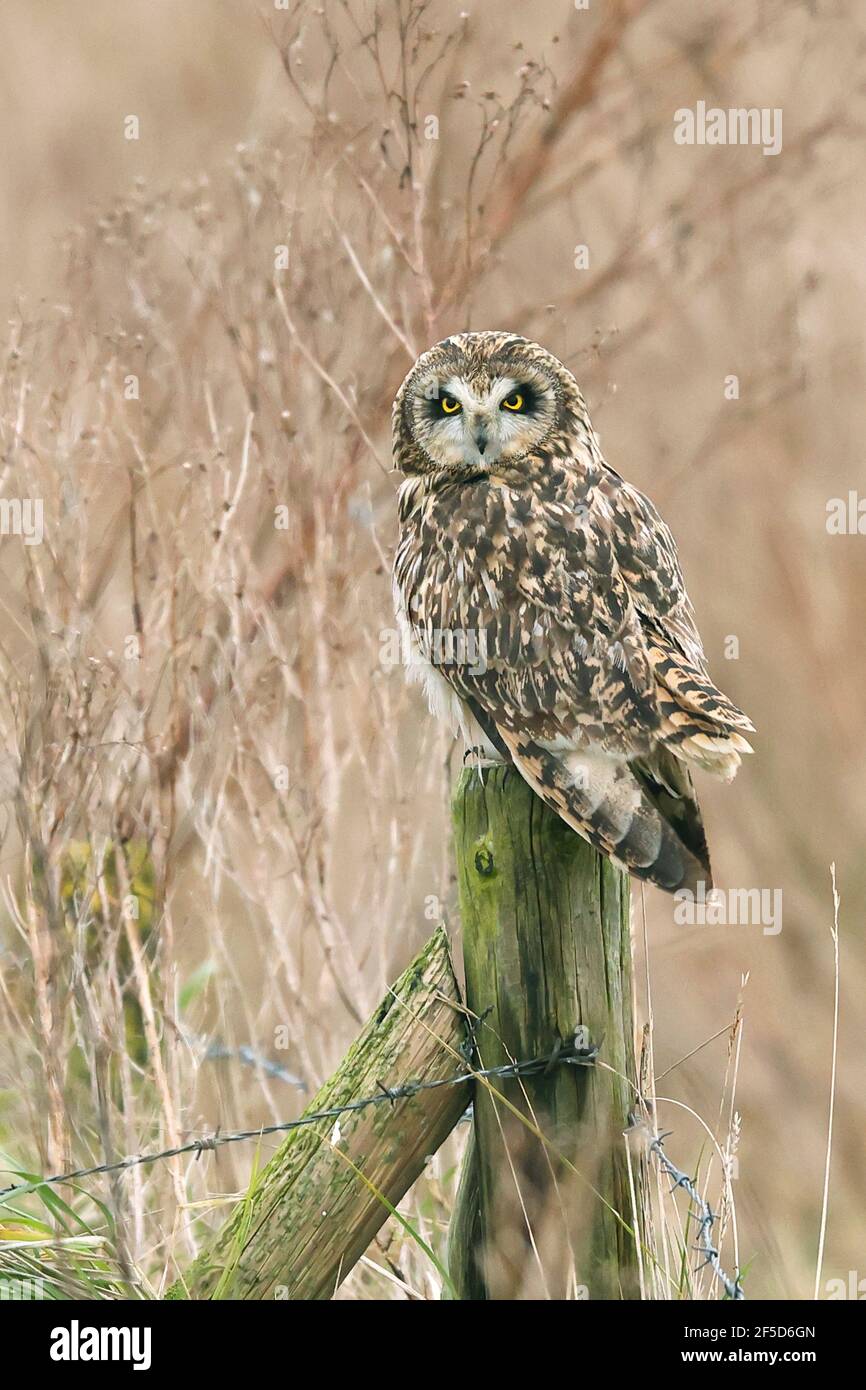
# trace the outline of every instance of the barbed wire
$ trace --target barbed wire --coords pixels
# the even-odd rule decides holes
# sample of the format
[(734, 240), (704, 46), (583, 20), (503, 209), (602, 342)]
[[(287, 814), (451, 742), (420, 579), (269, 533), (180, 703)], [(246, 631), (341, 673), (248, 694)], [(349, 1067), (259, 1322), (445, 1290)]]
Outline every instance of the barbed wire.
[[(408, 1081), (397, 1087), (387, 1087), (380, 1081), (377, 1093), (304, 1115), (294, 1120), (260, 1126), (254, 1129), (200, 1136), (169, 1148), (74, 1170), (0, 1188), (0, 1202), (34, 1193), (42, 1187), (75, 1183), (86, 1178), (119, 1172), (188, 1154), (200, 1155), (233, 1143), (256, 1140), (269, 1135), (289, 1133), (327, 1120), (337, 1121), (343, 1116), (360, 1112), (368, 1108), (412, 1098), (422, 1092), (467, 1085), (482, 1079), (510, 1079), (548, 1073), (559, 1065), (594, 1066), (598, 1050), (595, 1044), (583, 1045), (575, 1039), (559, 1043), (551, 1054), (485, 1068), (474, 1068), (450, 1077), (421, 1081)], [(745, 1296), (737, 1278), (731, 1279), (722, 1268), (718, 1250), (712, 1243), (711, 1232), (717, 1218), (690, 1178), (675, 1166), (663, 1149), (663, 1134), (654, 1136), (647, 1146), (677, 1188), (684, 1190), (696, 1208), (699, 1222), (699, 1233), (696, 1247), (732, 1299), (743, 1300)]]
[(712, 1210), (709, 1204), (696, 1187), (693, 1180), (675, 1166), (664, 1151), (663, 1142), (670, 1132), (655, 1136), (649, 1145), (649, 1151), (655, 1155), (663, 1171), (674, 1183), (674, 1190), (680, 1188), (685, 1191), (697, 1210), (699, 1229), (695, 1248), (705, 1256), (703, 1264), (709, 1266), (732, 1300), (745, 1300), (745, 1294), (739, 1282), (740, 1276), (739, 1271), (734, 1279), (730, 1278), (721, 1266), (719, 1252), (712, 1241), (712, 1229), (718, 1217)]
[(594, 1046), (580, 1052), (572, 1045), (564, 1043), (557, 1054), (486, 1068), (475, 1068), (454, 1076), (425, 1081), (409, 1081), (394, 1089), (381, 1083), (379, 1093), (301, 1116), (297, 1119), (239, 1131), (202, 1136), (157, 1152), (127, 1156), (126, 1158), (0, 1188), (0, 1201), (34, 1192), (41, 1187), (75, 1182), (83, 1178), (122, 1171), (190, 1153), (198, 1155), (225, 1145), (303, 1128), (324, 1120), (341, 1118), (369, 1107), (411, 1098), (420, 1092), (469, 1084), (479, 1078), (505, 1079), (542, 1073), (559, 1064), (591, 1066), (598, 1050)]

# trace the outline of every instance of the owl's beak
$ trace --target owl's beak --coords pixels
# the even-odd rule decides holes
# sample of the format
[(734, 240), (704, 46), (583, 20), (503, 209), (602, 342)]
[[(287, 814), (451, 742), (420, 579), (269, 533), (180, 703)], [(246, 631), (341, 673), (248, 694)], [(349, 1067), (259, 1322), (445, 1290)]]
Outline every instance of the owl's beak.
[(471, 435), (474, 443), (480, 455), (483, 456), (487, 447), (489, 440), (489, 434), (487, 426), (487, 421), (483, 419), (477, 418), (472, 423)]

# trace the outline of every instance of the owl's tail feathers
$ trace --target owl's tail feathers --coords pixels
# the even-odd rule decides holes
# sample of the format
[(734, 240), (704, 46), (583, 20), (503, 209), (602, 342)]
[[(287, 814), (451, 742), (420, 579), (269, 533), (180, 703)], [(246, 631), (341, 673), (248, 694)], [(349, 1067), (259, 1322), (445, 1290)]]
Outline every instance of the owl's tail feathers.
[(687, 769), (661, 750), (665, 767), (650, 766), (616, 760), (607, 755), (583, 749), (562, 751), (545, 748), (521, 735), (499, 729), (518, 769), (535, 792), (571, 827), (597, 849), (638, 876), (671, 893), (681, 889), (695, 890), (699, 882), (712, 887), (710, 864), (702, 822)]
[(753, 752), (752, 746), (739, 730), (753, 731), (754, 727), (750, 719), (721, 692), (701, 669), (689, 662), (665, 636), (654, 634), (647, 645), (656, 681), (656, 694), (661, 723), (657, 735), (677, 757), (686, 760), (727, 781), (731, 780), (740, 766), (741, 755)]

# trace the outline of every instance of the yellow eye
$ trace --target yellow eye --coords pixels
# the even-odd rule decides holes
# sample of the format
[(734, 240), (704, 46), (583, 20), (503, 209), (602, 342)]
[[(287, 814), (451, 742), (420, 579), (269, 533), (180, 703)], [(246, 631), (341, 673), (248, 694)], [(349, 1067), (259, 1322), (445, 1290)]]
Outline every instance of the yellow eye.
[(461, 407), (460, 402), (452, 396), (446, 395), (441, 395), (439, 400), (442, 411), (446, 414), (451, 415), (460, 411)]
[(505, 398), (502, 402), (502, 407), (511, 411), (519, 411), (523, 409), (524, 405), (524, 398), (521, 393), (515, 391)]

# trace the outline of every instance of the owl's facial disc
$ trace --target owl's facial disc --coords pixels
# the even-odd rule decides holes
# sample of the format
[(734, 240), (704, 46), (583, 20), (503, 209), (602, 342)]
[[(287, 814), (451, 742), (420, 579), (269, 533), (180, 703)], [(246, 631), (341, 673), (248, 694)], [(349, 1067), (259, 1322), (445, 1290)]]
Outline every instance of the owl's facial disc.
[(493, 472), (496, 466), (515, 462), (542, 442), (554, 423), (557, 402), (553, 385), (541, 371), (534, 368), (524, 371), (515, 368), (482, 382), (472, 380), (458, 374), (432, 376), (421, 383), (415, 398), (414, 419), (416, 438), (433, 464), (452, 471)]

